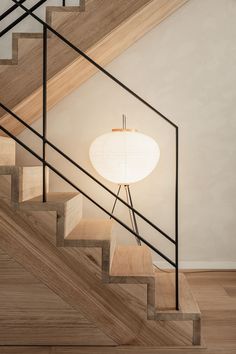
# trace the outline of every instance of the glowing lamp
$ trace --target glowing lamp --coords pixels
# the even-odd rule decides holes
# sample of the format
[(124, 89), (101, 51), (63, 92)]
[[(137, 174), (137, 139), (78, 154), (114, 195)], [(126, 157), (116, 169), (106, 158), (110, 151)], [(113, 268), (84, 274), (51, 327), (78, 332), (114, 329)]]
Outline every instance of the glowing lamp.
[(131, 129), (113, 129), (112, 132), (97, 137), (91, 144), (89, 153), (91, 162), (96, 171), (104, 178), (114, 183), (121, 185), (129, 185), (145, 178), (153, 171), (158, 162), (160, 155), (160, 150), (158, 145), (155, 140), (148, 136)]

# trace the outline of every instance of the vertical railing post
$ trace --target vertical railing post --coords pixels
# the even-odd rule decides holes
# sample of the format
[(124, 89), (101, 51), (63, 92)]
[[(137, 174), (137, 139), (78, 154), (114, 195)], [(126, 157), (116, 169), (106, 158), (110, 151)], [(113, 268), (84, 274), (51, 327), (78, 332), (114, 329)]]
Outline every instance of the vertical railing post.
[(65, 4), (65, 0), (62, 0), (62, 5), (64, 8)]
[(179, 310), (179, 244), (178, 229), (179, 227), (178, 222), (179, 214), (178, 210), (179, 210), (178, 194), (179, 185), (178, 187), (179, 169), (179, 131), (177, 126), (176, 129), (176, 138), (175, 136), (176, 141), (176, 145), (175, 150), (176, 148), (176, 154), (175, 158), (176, 162), (175, 171), (175, 238), (176, 242), (175, 247), (175, 265), (176, 263), (175, 272), (175, 292), (176, 310)]
[(46, 158), (46, 153), (47, 123), (47, 28), (45, 24), (43, 27), (43, 130), (42, 150), (43, 160), (43, 190), (42, 194), (43, 198), (43, 202), (46, 202), (47, 187), (46, 174), (46, 166), (45, 162)]

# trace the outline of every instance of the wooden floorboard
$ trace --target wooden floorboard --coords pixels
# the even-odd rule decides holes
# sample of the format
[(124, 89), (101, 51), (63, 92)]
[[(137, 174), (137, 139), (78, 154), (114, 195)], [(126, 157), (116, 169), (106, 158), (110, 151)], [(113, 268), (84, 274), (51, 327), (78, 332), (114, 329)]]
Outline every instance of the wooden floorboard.
[[(236, 354), (236, 298), (235, 294), (236, 288), (236, 272), (215, 272), (213, 273), (187, 273), (187, 278), (191, 286), (192, 291), (197, 299), (203, 316), (203, 336), (205, 340), (205, 347), (201, 348), (196, 347), (194, 348), (187, 347), (183, 348), (166, 348), (154, 347), (150, 348), (144, 347), (105, 347), (101, 346), (97, 347), (61, 346), (45, 346), (41, 347), (27, 346), (0, 346), (0, 354), (114, 354), (178, 354), (192, 354), (196, 353), (207, 354)], [(16, 277), (21, 276), (16, 267)]]

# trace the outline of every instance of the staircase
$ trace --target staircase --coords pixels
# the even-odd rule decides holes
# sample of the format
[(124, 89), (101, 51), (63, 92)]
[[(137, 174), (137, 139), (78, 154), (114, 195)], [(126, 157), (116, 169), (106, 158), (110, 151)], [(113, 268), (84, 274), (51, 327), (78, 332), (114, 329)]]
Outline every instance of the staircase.
[[(11, 175), (11, 207), (20, 212), (56, 212), (56, 246), (63, 248), (101, 248), (102, 252), (101, 265), (102, 276), (101, 280), (104, 284), (142, 284), (147, 286), (146, 310), (148, 321), (193, 321), (193, 345), (200, 345), (200, 328), (201, 316), (200, 311), (188, 285), (184, 274), (180, 274), (180, 311), (175, 311), (174, 292), (174, 273), (166, 273), (156, 272), (153, 268), (151, 250), (146, 246), (128, 246), (116, 244), (116, 239), (113, 229), (113, 221), (108, 219), (83, 219), (83, 196), (79, 193), (66, 193), (60, 192), (47, 194), (47, 202), (42, 202), (42, 166), (22, 167), (15, 166), (15, 140), (5, 137), (0, 137), (0, 175)], [(6, 241), (1, 241), (0, 246), (8, 252), (13, 252), (9, 248), (12, 243), (11, 237), (20, 238), (15, 229), (15, 234), (8, 238), (9, 245), (6, 245)], [(25, 266), (29, 267), (24, 257), (19, 256), (17, 260)], [(50, 250), (46, 250), (47, 254), (46, 263), (51, 259)], [(49, 280), (43, 277), (43, 281), (50, 287)], [(4, 231), (4, 218), (1, 218), (1, 227)], [(7, 206), (2, 202), (1, 208), (6, 211)], [(30, 264), (31, 271), (34, 264), (34, 258)], [(44, 257), (42, 247), (40, 256)], [(23, 213), (20, 217), (26, 218)], [(60, 290), (58, 295), (62, 296)]]
[[(46, 7), (48, 55), (47, 85), (42, 85), (42, 57), (44, 52), (45, 36), (41, 33), (13, 34), (13, 59), (0, 61), (0, 93), (2, 110), (0, 114), (2, 132), (12, 137), (0, 136), (0, 176), (11, 176), (11, 200), (2, 199), (0, 210), (1, 215), (0, 222), (2, 233), (0, 240), (0, 247), (37, 277), (74, 309), (79, 309), (93, 322), (117, 345), (177, 346), (182, 345), (201, 345), (201, 313), (182, 272), (179, 278), (180, 293), (179, 310), (175, 299), (177, 266), (178, 262), (169, 262), (176, 267), (176, 272), (164, 273), (154, 269), (152, 259), (152, 249), (168, 261), (168, 258), (140, 237), (143, 242), (141, 246), (118, 245), (114, 229), (114, 220), (119, 222), (114, 215), (111, 219), (84, 219), (83, 214), (83, 198), (89, 197), (62, 175), (46, 162), (45, 155), (41, 158), (26, 146), (22, 145), (44, 164), (41, 166), (16, 166), (15, 161), (16, 141), (20, 143), (15, 135), (28, 128), (41, 138), (44, 146), (48, 144), (58, 152), (57, 148), (47, 141), (44, 131), (43, 136), (31, 129), (30, 124), (41, 116), (42, 95), (47, 91), (47, 101), (45, 94), (43, 101), (43, 118), (45, 119), (47, 110), (90, 77), (99, 69), (110, 75), (99, 65), (105, 65), (146, 32), (183, 4), (187, 0), (104, 0), (87, 0), (85, 5), (81, 0), (79, 7)], [(49, 167), (78, 191), (67, 193), (63, 192), (51, 193), (49, 189)], [(126, 87), (123, 87), (167, 121), (178, 131), (178, 127)], [(137, 286), (145, 287), (145, 293), (141, 303), (134, 291)], [(185, 330), (185, 323), (192, 322), (192, 339)], [(90, 252), (96, 255), (98, 248), (101, 253), (101, 263), (97, 262)], [(53, 32), (54, 27), (63, 38), (62, 43)], [(71, 47), (80, 48), (77, 52), (66, 46), (65, 41), (69, 41)], [(128, 291), (123, 290), (123, 285), (131, 285), (134, 290)], [(88, 55), (93, 57), (91, 64), (84, 57)], [(84, 171), (89, 177), (98, 182), (93, 176)], [(169, 241), (175, 243), (169, 236), (164, 234)], [(91, 263), (99, 264), (99, 270)], [(78, 39), (78, 25), (81, 35)], [(94, 58), (100, 64), (94, 65)], [(55, 231), (51, 226), (55, 221)], [(75, 258), (78, 253), (82, 259)], [(64, 158), (69, 158), (59, 151)], [(98, 202), (92, 201), (98, 206)]]

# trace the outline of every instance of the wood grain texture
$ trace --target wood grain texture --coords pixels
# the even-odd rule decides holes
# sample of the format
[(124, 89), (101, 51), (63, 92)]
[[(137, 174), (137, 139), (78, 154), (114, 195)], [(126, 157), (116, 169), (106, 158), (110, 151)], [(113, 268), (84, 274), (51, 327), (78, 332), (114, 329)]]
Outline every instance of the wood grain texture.
[(175, 310), (175, 273), (164, 273), (156, 272), (156, 319), (161, 320), (195, 320), (199, 319), (201, 314), (197, 303), (192, 293), (185, 276), (181, 272), (179, 275), (180, 301), (180, 311)]
[(36, 197), (26, 201), (18, 204), (18, 208), (22, 210), (39, 211), (55, 211), (57, 215), (57, 224), (56, 237), (58, 246), (64, 246), (64, 238), (72, 231), (82, 218), (82, 196), (80, 193), (68, 192), (69, 193), (58, 192), (51, 193), (51, 192), (47, 194), (47, 201), (44, 203), (42, 203), (42, 196)]
[(0, 166), (9, 165), (15, 165), (15, 145), (16, 145), (14, 140), (10, 138), (4, 137), (0, 137)]
[[(43, 182), (42, 181), (43, 177), (42, 166), (9, 166), (0, 166), (0, 175), (10, 175), (11, 179), (11, 201), (13, 206), (17, 207), (19, 203), (35, 197), (41, 195), (42, 191), (42, 186)], [(48, 191), (49, 185), (49, 171), (47, 167), (46, 172), (46, 188)], [(2, 155), (0, 150), (0, 156)]]
[[(35, 32), (31, 33), (30, 32), (26, 33), (21, 33), (23, 32), (17, 33), (13, 32), (12, 35), (12, 58), (10, 59), (0, 59), (0, 65), (16, 65), (18, 64), (19, 52), (19, 43), (18, 39), (23, 38), (27, 39), (28, 38), (42, 39), (43, 35), (42, 36), (42, 32), (38, 33)], [(45, 19), (48, 24), (53, 27), (57, 24), (53, 21), (53, 14), (58, 12), (71, 13), (80, 12), (85, 10), (85, 0), (81, 0), (79, 6), (65, 6), (67, 7), (59, 6), (46, 6), (45, 10), (46, 14), (45, 15)]]
[[(146, 307), (146, 292), (143, 284), (126, 285), (110, 284), (104, 285), (101, 281), (100, 264), (95, 253), (92, 258), (91, 250), (72, 248), (55, 248), (55, 237), (52, 233), (52, 215), (48, 213), (36, 221), (29, 213), (26, 217), (21, 211), (14, 212), (2, 201), (1, 206), (1, 234), (0, 243), (2, 248), (19, 262), (75, 309), (77, 309), (93, 322), (109, 337), (118, 344), (147, 345), (169, 346), (174, 345), (191, 345), (191, 326), (185, 323), (169, 322), (164, 326), (158, 322), (147, 320)], [(128, 293), (124, 287), (134, 286)], [(145, 291), (137, 292), (137, 287)], [(141, 297), (136, 297), (138, 292)]]
[(65, 237), (63, 247), (80, 247), (101, 248), (102, 255), (101, 260), (102, 278), (104, 282), (109, 282), (109, 269), (111, 261), (110, 259), (113, 248), (114, 238), (113, 225), (113, 221), (108, 219), (82, 219), (77, 226), (73, 229), (69, 235)]
[[(185, 273), (189, 283), (191, 284), (191, 289), (200, 304), (200, 308), (203, 314), (203, 334), (206, 342), (205, 347), (201, 349), (195, 348), (185, 348), (135, 347), (131, 346), (113, 347), (77, 347), (79, 346), (56, 347), (0, 347), (0, 354), (79, 354), (167, 354), (194, 354), (198, 353), (205, 354), (235, 354), (236, 350), (236, 335), (235, 337), (236, 321), (235, 300), (224, 291), (227, 286), (232, 289), (236, 289), (236, 272), (204, 272), (197, 273), (194, 270), (194, 273)], [(218, 307), (220, 303), (220, 310)]]
[[(188, 0), (129, 0), (87, 0), (86, 5), (86, 11), (79, 14), (57, 13), (56, 26), (59, 32), (103, 66), (107, 64), (147, 32), (184, 4)], [(40, 39), (22, 39), (19, 43), (19, 58), (18, 65), (5, 67), (0, 74), (0, 81), (5, 88), (4, 92), (0, 90), (0, 96), (3, 102), (17, 114), (30, 124), (40, 117), (42, 113), (42, 94), (41, 81), (42, 71), (41, 64), (42, 44)], [(90, 64), (52, 35), (49, 40), (48, 79), (48, 110), (63, 98), (96, 73), (96, 69)], [(4, 126), (15, 134), (19, 134), (24, 128), (2, 111), (0, 111), (1, 121)], [(13, 84), (15, 92), (14, 96), (10, 95)], [(24, 83), (25, 90), (21, 89), (19, 82)], [(31, 82), (26, 82), (27, 77)], [(35, 73), (32, 79), (32, 72)], [(79, 27), (79, 36), (77, 30)]]
[(210, 354), (235, 354), (235, 349), (204, 349), (182, 348), (178, 349), (174, 348), (169, 349), (165, 348), (155, 347), (150, 348), (146, 347), (129, 347), (125, 346), (121, 347), (66, 347), (20, 347), (14, 346), (16, 347), (6, 347), (0, 348), (0, 353), (3, 354), (195, 354), (199, 353)]
[[(89, 316), (91, 320), (102, 323), (111, 337), (122, 340), (132, 337), (132, 322), (129, 327), (131, 327), (128, 331), (128, 326), (121, 327), (114, 317), (114, 305), (108, 309), (100, 304), (99, 305), (94, 301), (97, 296), (99, 299), (99, 291), (95, 292), (93, 296), (89, 288), (82, 290), (82, 278), (90, 276), (80, 265), (81, 278), (71, 267), (70, 264), (62, 254), (59, 249), (54, 246), (35, 228), (30, 227), (26, 217), (19, 211), (13, 214), (9, 215), (10, 208), (5, 204), (1, 202), (1, 230), (2, 228), (1, 247), (6, 250), (5, 246), (18, 262), (23, 262), (31, 272), (45, 283), (63, 299), (75, 308)], [(14, 223), (13, 226), (17, 231), (14, 236), (13, 232), (7, 235), (9, 230), (5, 223), (9, 223), (9, 216)], [(120, 327), (118, 332), (115, 331), (116, 326)], [(136, 325), (140, 326), (139, 321)]]
[(111, 276), (130, 277), (128, 276), (137, 277), (141, 276), (144, 277), (154, 277), (154, 273), (153, 269), (151, 252), (150, 249), (145, 246), (132, 246), (134, 245), (124, 246), (120, 245), (116, 247), (115, 252), (113, 257), (113, 261), (111, 265), (110, 274)]
[(15, 344), (44, 345), (50, 343), (56, 345), (113, 345), (114, 343), (92, 323), (85, 318), (82, 313), (73, 309), (54, 293), (16, 262), (0, 249), (0, 345)]

